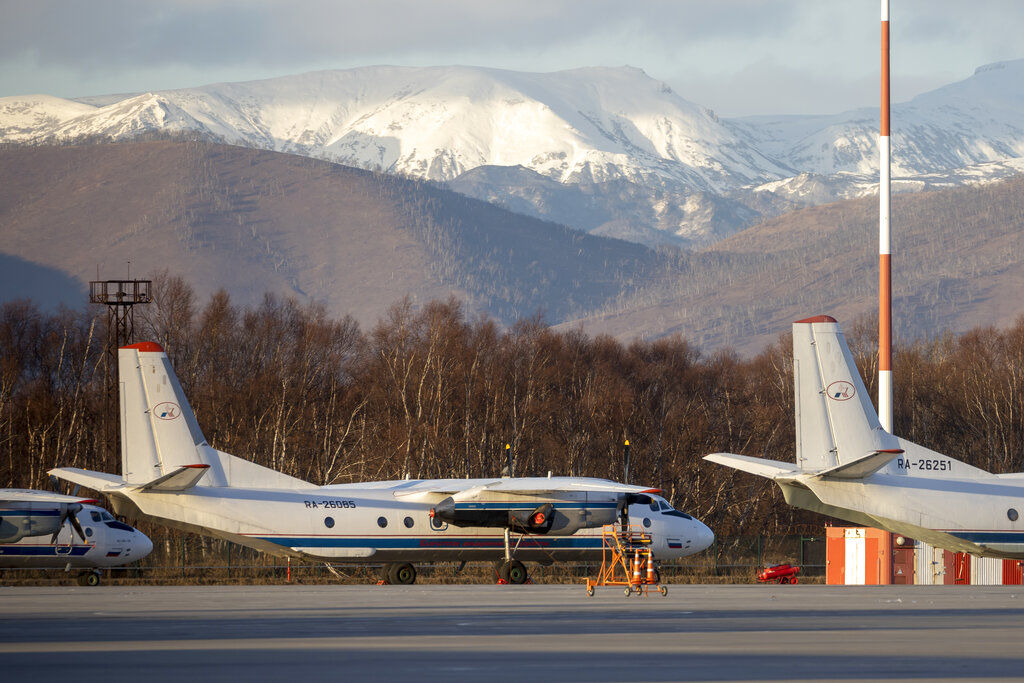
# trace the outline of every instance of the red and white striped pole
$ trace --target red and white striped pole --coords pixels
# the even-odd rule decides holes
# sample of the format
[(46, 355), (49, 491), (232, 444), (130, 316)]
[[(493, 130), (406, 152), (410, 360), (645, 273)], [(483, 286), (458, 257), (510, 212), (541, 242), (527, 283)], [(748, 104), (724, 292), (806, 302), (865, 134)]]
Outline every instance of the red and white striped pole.
[(881, 123), (879, 143), (880, 165), (879, 203), (880, 207), (879, 238), (879, 354), (878, 408), (881, 426), (888, 432), (892, 433), (892, 402), (893, 396), (891, 363), (892, 359), (891, 266), (890, 209), (891, 190), (890, 145), (889, 60), (889, 0), (881, 0)]

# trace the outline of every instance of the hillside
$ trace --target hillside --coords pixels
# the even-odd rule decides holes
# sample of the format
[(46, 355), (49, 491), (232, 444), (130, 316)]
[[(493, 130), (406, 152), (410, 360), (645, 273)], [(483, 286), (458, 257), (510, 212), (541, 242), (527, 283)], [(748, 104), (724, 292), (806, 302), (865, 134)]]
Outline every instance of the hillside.
[[(548, 322), (626, 339), (679, 333), (708, 350), (729, 346), (754, 354), (803, 316), (827, 312), (844, 321), (877, 311), (877, 200), (866, 198), (804, 209), (764, 222), (698, 253), (667, 248), (655, 251), (632, 243), (597, 237), (521, 216), (434, 186), (291, 155), (199, 142), (154, 141), (76, 146), (0, 148), (0, 258), (11, 267), (0, 272), (3, 300), (21, 296), (80, 305), (89, 279), (121, 277), (149, 275), (163, 268), (185, 277), (202, 298), (223, 287), (239, 305), (257, 303), (266, 292), (322, 301), (333, 316), (350, 314), (365, 326), (374, 324), (392, 304), (409, 295), (415, 303), (453, 296), (506, 324), (543, 310)], [(1024, 178), (989, 185), (894, 197), (894, 307), (897, 335), (909, 338), (1009, 322), (1024, 310), (1024, 250), (1018, 238), (1024, 228)], [(75, 280), (82, 289), (69, 301)]]
[[(570, 323), (597, 334), (656, 336), (679, 331), (707, 347), (730, 346), (752, 354), (788, 331), (791, 321), (824, 312), (844, 321), (878, 313), (878, 204), (875, 198), (863, 198), (800, 210), (762, 223), (697, 254), (680, 254), (679, 267), (653, 286), (623, 300), (616, 309)], [(1024, 247), (1019, 239), (1024, 230), (1024, 178), (1014, 178), (995, 184), (893, 197), (893, 305), (895, 334), (904, 340), (934, 336), (945, 331), (958, 332), (984, 325), (1007, 326), (1024, 311)]]
[(452, 295), (506, 323), (544, 309), (552, 320), (560, 320), (603, 303), (655, 268), (656, 254), (638, 245), (592, 236), (514, 214), (485, 203), (425, 184), (292, 155), (200, 142), (151, 141), (147, 142), (70, 146), (6, 147), (0, 151), (0, 252), (22, 268), (0, 275), (4, 300), (26, 295), (43, 301), (52, 294), (39, 288), (38, 278), (52, 279), (45, 270), (30, 274), (30, 265), (61, 272), (82, 282), (128, 276), (143, 277), (164, 268), (187, 279), (202, 298), (222, 287), (240, 304), (257, 303), (266, 291), (322, 301), (333, 315), (351, 314), (364, 325), (373, 324), (390, 305), (407, 295), (420, 302)]

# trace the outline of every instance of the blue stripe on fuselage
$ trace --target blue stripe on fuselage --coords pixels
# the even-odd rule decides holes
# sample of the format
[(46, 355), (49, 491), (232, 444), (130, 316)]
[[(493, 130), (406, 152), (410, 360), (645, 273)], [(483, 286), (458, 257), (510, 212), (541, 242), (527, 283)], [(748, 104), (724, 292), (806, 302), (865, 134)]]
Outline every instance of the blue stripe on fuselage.
[[(68, 546), (6, 544), (0, 546), (0, 555), (7, 556), (34, 557), (78, 557), (83, 556), (94, 546), (82, 545), (75, 545), (68, 550)], [(57, 553), (58, 548), (62, 551)]]
[[(373, 538), (301, 537), (270, 537), (262, 536), (254, 538), (287, 547), (323, 548), (370, 547), (390, 549), (456, 548), (460, 549), (489, 548), (504, 548), (504, 540), (500, 537), (381, 537)], [(602, 547), (602, 538), (598, 536), (586, 537), (525, 537), (516, 543), (518, 548), (566, 549), (597, 549)]]
[(1015, 543), (1024, 544), (1024, 532), (1016, 531), (947, 531), (950, 535), (979, 545)]

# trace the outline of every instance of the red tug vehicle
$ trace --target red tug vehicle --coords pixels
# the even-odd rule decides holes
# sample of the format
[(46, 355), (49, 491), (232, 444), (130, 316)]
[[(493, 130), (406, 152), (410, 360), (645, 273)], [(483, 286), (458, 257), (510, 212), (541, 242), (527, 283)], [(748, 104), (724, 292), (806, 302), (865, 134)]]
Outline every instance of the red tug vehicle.
[(797, 575), (800, 571), (800, 567), (787, 564), (781, 564), (768, 567), (757, 575), (758, 582), (772, 582), (782, 584), (797, 584), (798, 580)]

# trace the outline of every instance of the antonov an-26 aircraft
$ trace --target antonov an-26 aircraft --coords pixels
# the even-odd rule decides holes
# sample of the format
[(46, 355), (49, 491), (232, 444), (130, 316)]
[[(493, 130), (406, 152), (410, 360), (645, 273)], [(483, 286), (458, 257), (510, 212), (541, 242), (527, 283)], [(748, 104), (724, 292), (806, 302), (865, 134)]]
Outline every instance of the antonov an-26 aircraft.
[(412, 562), (494, 560), (501, 579), (520, 584), (528, 578), (522, 560), (546, 561), (600, 558), (603, 526), (614, 524), (624, 515), (651, 535), (652, 556), (658, 561), (697, 553), (712, 544), (713, 534), (702, 522), (672, 508), (655, 490), (598, 479), (568, 477), (411, 480), (318, 486), (214, 449), (207, 443), (164, 351), (159, 345), (148, 341), (119, 349), (122, 440), (122, 476), (69, 468), (53, 469), (50, 474), (103, 493), (118, 514), (221, 538), (278, 555), (332, 562), (384, 563), (390, 583), (413, 583), (417, 574)]
[(793, 323), (796, 432), (796, 464), (725, 453), (710, 454), (704, 459), (771, 479), (778, 484), (790, 505), (925, 541), (936, 547), (988, 557), (1024, 558), (1024, 473), (996, 475), (889, 434), (881, 425), (836, 320), (825, 315)]
[(102, 578), (97, 568), (115, 566), (142, 559), (153, 549), (152, 543), (146, 535), (131, 526), (115, 520), (109, 512), (95, 505), (96, 500), (38, 490), (20, 489), (0, 489), (0, 568), (81, 568), (85, 570), (77, 577), (82, 585), (97, 586)]

